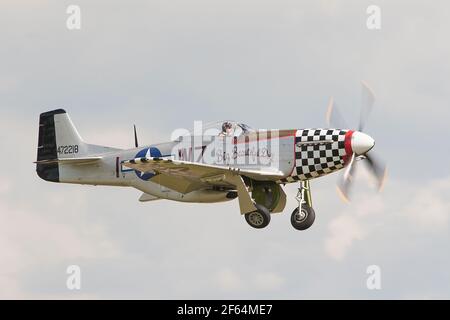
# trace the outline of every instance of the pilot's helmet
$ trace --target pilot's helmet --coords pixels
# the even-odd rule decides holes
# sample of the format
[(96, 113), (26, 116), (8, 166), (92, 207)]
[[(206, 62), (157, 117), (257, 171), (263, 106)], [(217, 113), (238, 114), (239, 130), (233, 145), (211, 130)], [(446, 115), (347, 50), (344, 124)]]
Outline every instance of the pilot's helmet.
[(226, 133), (228, 131), (233, 127), (231, 122), (227, 121), (223, 123), (222, 126), (222, 132)]

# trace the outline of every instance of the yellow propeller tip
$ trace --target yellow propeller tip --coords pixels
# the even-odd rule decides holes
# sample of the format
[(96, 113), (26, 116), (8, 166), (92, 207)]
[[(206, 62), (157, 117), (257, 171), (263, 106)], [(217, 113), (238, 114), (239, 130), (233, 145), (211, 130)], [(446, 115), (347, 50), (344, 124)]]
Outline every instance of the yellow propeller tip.
[(337, 193), (341, 200), (345, 203), (349, 204), (350, 202), (350, 200), (345, 194), (339, 187), (340, 186), (336, 186)]
[(387, 175), (388, 173), (387, 166), (385, 169), (382, 177), (381, 180), (378, 190), (380, 193), (384, 189), (385, 183), (387, 179)]

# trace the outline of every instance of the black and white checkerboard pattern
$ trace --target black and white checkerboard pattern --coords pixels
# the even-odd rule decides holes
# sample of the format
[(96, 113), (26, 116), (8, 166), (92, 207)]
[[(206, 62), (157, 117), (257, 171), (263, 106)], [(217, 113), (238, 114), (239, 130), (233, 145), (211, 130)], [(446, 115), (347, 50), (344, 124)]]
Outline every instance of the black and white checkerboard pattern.
[[(328, 129), (305, 129), (296, 131), (295, 146), (295, 166), (291, 176), (280, 180), (280, 183), (288, 183), (316, 178), (340, 169), (344, 167), (344, 157), (346, 156), (345, 145), (345, 135), (348, 130)], [(298, 142), (313, 142), (316, 141), (319, 143), (315, 144), (306, 144), (298, 146)], [(320, 141), (332, 141), (332, 143), (320, 143)]]

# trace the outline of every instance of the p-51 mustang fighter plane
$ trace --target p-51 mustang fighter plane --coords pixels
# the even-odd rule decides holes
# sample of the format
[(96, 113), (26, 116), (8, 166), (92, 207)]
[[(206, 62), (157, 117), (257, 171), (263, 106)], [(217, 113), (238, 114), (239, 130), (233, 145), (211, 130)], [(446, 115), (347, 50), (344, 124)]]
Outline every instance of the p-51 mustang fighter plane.
[[(268, 226), (272, 213), (282, 213), (286, 204), (286, 195), (281, 186), (290, 183), (299, 183), (297, 198), (299, 204), (292, 212), (291, 225), (300, 231), (309, 228), (315, 220), (315, 213), (312, 207), (310, 180), (326, 175), (345, 168), (339, 186), (342, 195), (347, 197), (351, 180), (354, 173), (356, 160), (365, 159), (381, 186), (385, 170), (367, 153), (374, 147), (374, 140), (360, 130), (335, 129), (254, 130), (243, 124), (231, 121), (225, 121), (206, 126), (200, 134), (182, 135), (169, 142), (138, 147), (135, 129), (135, 149), (124, 150), (84, 143), (65, 110), (59, 109), (40, 114), (36, 169), (38, 176), (47, 181), (79, 184), (133, 187), (143, 192), (140, 201), (150, 201), (164, 199), (187, 202), (209, 203), (227, 201), (237, 198), (241, 212), (250, 226), (260, 229)], [(329, 119), (338, 118), (333, 103), (329, 103)]]

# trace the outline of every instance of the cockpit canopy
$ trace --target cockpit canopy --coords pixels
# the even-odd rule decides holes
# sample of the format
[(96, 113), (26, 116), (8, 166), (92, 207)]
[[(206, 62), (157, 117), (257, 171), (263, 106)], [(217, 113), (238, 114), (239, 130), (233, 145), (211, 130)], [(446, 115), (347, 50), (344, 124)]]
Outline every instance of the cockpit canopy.
[(206, 130), (210, 129), (218, 131), (217, 135), (222, 136), (235, 136), (235, 137), (247, 134), (254, 131), (252, 128), (245, 124), (230, 120), (221, 120), (223, 121), (218, 121), (207, 124), (204, 129), (206, 134)]
[(216, 121), (204, 124), (202, 129), (204, 135), (230, 136), (236, 137), (240, 136), (245, 135), (251, 132), (254, 132), (255, 130), (248, 126), (248, 125), (231, 120), (223, 120), (221, 121)]

